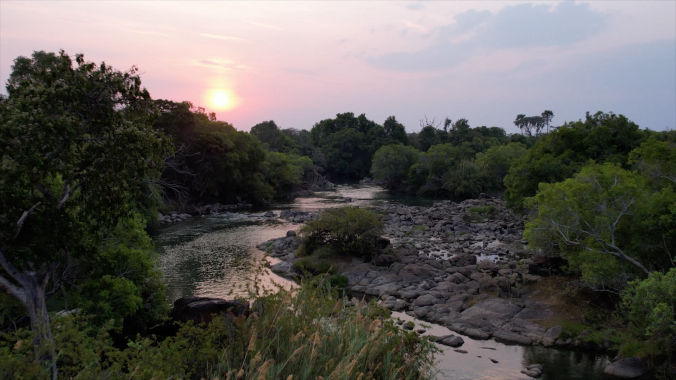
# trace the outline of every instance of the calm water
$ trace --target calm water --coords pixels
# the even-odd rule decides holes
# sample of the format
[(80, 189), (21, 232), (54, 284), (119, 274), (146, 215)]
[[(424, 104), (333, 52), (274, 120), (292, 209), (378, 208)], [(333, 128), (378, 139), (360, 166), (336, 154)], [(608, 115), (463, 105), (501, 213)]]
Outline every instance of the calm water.
[[(192, 295), (231, 298), (248, 296), (251, 289), (257, 287), (272, 288), (278, 284), (285, 287), (294, 286), (290, 282), (272, 273), (264, 267), (264, 254), (254, 247), (259, 243), (284, 235), (289, 230), (297, 230), (300, 226), (274, 218), (264, 217), (262, 212), (254, 213), (228, 213), (206, 217), (197, 217), (185, 222), (161, 228), (154, 238), (160, 252), (159, 266), (166, 282), (170, 300)], [(468, 351), (465, 355), (445, 346), (439, 346), (442, 351), (437, 358), (438, 379), (531, 379), (519, 372), (528, 364), (539, 363), (544, 365), (543, 380), (583, 379), (600, 380), (612, 379), (601, 372), (609, 360), (605, 357), (571, 351), (503, 344), (491, 340), (477, 341), (464, 336), (465, 344), (459, 348)], [(277, 217), (282, 209), (312, 211), (347, 205), (372, 205), (381, 202), (396, 202), (429, 205), (429, 201), (393, 197), (381, 188), (373, 186), (360, 187), (341, 186), (335, 191), (318, 193), (313, 197), (299, 198), (291, 203), (273, 205), (272, 210)], [(427, 327), (429, 334), (444, 335), (453, 333), (442, 326), (417, 321), (405, 314), (395, 313), (396, 317), (414, 321)]]

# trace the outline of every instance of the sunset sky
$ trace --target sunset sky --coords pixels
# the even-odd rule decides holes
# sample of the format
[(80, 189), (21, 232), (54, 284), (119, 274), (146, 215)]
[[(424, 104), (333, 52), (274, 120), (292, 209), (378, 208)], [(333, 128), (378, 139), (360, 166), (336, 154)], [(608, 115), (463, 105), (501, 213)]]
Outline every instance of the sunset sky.
[(538, 115), (546, 108), (554, 111), (553, 125), (583, 118), (586, 111), (611, 111), (624, 114), (642, 127), (660, 130), (676, 128), (676, 1), (516, 2), (444, 2), (359, 2), (229, 2), (133, 1), (25, 2), (2, 0), (0, 4), (0, 79), (4, 89), (14, 58), (39, 50), (84, 53), (87, 60), (105, 61), (121, 71), (138, 65), (143, 82), (153, 97), (189, 102), (216, 112), (218, 117), (243, 131), (264, 120), (275, 120), (281, 128), (309, 129), (318, 121), (343, 112), (364, 113), (379, 124), (392, 114), (411, 131), (419, 130), (421, 119), (467, 118), (472, 126), (498, 126), (515, 133), (513, 122), (516, 114)]

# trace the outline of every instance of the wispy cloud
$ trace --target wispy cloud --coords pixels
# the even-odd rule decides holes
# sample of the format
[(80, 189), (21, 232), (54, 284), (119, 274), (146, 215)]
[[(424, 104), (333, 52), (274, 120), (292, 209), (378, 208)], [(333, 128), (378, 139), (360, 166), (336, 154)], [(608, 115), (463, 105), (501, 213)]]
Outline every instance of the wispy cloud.
[(586, 40), (595, 35), (603, 28), (607, 16), (593, 10), (586, 4), (578, 4), (565, 1), (557, 6), (524, 4), (506, 7), (495, 13), (484, 11), (468, 11), (457, 16), (454, 23), (440, 27), (432, 32), (436, 37), (436, 41), (425, 50), (393, 52), (370, 58), (369, 62), (375, 66), (393, 70), (414, 71), (451, 67), (461, 63), (478, 53), (489, 50), (567, 46)]
[(248, 43), (251, 41), (250, 40), (243, 38), (235, 36), (206, 33), (200, 33), (200, 36), (211, 39), (221, 40), (234, 42), (241, 43)]
[(209, 59), (196, 60), (194, 64), (198, 66), (205, 67), (222, 71), (238, 71), (247, 70), (249, 67), (246, 65), (227, 59), (215, 58)]

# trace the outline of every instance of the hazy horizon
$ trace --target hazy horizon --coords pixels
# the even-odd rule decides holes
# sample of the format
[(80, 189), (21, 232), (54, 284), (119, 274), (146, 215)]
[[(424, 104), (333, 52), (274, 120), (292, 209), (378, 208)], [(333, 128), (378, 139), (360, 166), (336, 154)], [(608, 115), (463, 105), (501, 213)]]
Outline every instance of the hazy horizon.
[(1, 1), (0, 6), (0, 79), (3, 93), (14, 59), (37, 50), (83, 53), (88, 61), (104, 61), (121, 71), (137, 65), (144, 85), (154, 98), (193, 102), (243, 131), (264, 120), (274, 120), (282, 128), (310, 129), (316, 122), (344, 112), (362, 113), (379, 124), (392, 114), (411, 132), (420, 129), (419, 121), (467, 118), (472, 126), (498, 126), (510, 132), (518, 132), (512, 122), (517, 114), (536, 115), (547, 109), (554, 111), (554, 125), (583, 118), (586, 112), (604, 111), (623, 114), (644, 128), (657, 130), (674, 129), (676, 120), (676, 2), (521, 2), (159, 2), (45, 2)]

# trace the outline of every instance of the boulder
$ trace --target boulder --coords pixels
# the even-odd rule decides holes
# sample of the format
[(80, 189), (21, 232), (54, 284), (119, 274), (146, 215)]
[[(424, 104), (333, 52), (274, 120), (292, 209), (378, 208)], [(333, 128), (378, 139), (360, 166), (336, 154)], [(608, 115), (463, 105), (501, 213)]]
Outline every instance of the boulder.
[(183, 322), (192, 321), (196, 323), (204, 322), (209, 323), (212, 319), (214, 315), (225, 315), (231, 317), (246, 317), (249, 313), (249, 304), (241, 300), (227, 300), (218, 298), (200, 297), (186, 297), (180, 298), (175, 301), (170, 315), (174, 320)]
[(464, 344), (464, 340), (460, 337), (456, 335), (451, 334), (451, 335), (444, 336), (437, 339), (437, 343), (443, 344), (451, 347), (456, 348)]
[(605, 367), (604, 373), (615, 376), (623, 378), (635, 378), (639, 377), (643, 375), (643, 371), (642, 364), (640, 359), (636, 357), (630, 357), (618, 360), (612, 363)]
[(413, 302), (414, 306), (426, 306), (433, 305), (437, 303), (438, 303), (438, 298), (433, 295), (429, 294), (425, 294), (425, 295), (420, 296)]
[(530, 365), (529, 365), (524, 369), (520, 371), (522, 373), (530, 377), (537, 378), (541, 376), (543, 372), (543, 366), (540, 364), (532, 364)]
[(562, 268), (567, 265), (567, 261), (560, 257), (536, 256), (528, 266), (528, 273), (532, 275), (547, 276), (558, 274), (562, 273)]

